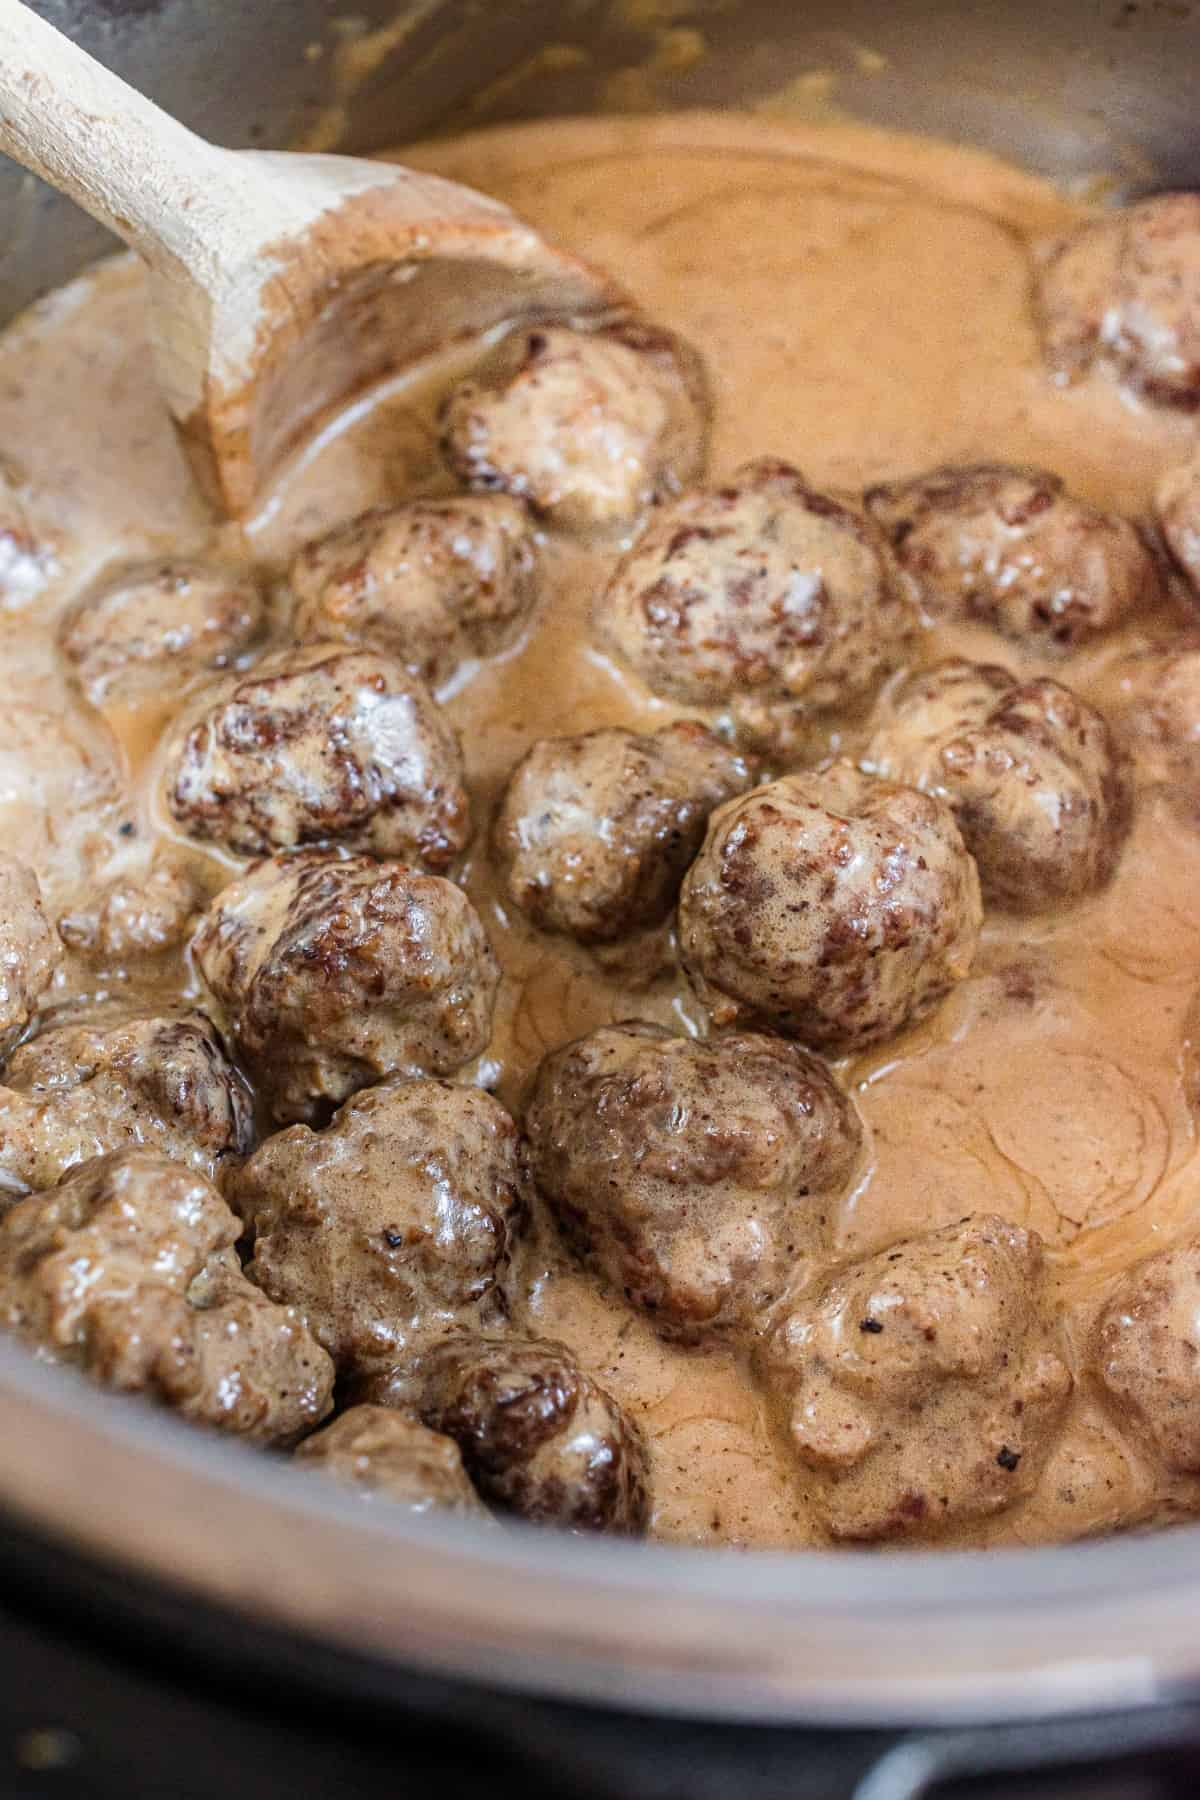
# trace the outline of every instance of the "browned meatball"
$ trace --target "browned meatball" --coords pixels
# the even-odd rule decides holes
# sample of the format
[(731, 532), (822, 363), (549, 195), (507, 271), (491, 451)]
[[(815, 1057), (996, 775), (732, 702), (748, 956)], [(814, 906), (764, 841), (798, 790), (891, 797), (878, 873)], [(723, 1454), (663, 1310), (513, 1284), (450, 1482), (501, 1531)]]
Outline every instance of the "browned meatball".
[(1163, 536), (1172, 558), (1200, 597), (1200, 452), (1170, 469), (1161, 478), (1156, 494), (1156, 509)]
[(348, 522), (303, 549), (292, 565), (290, 582), (298, 601), (293, 624), (298, 637), (365, 643), (392, 656), (414, 674), (433, 685), (442, 683), (467, 660), (496, 654), (514, 642), (531, 613), (535, 599), (533, 529), (527, 509), (505, 495), (419, 500), (399, 507), (381, 507)]
[(184, 869), (167, 859), (155, 859), (142, 876), (117, 877), (100, 888), (88, 904), (58, 918), (58, 931), (65, 945), (98, 964), (123, 964), (139, 958), (157, 956), (182, 945), (204, 903), (204, 894)]
[(1190, 792), (1200, 777), (1200, 634), (1190, 633), (1165, 644), (1150, 645), (1108, 667), (1102, 700), (1117, 735), (1144, 781), (1168, 783), (1173, 790), (1182, 782)]
[(506, 1110), (484, 1091), (418, 1079), (377, 1087), (356, 1095), (319, 1134), (297, 1125), (266, 1140), (232, 1183), (233, 1198), (254, 1232), (250, 1274), (273, 1299), (295, 1305), (341, 1369), (352, 1372), (393, 1363), (425, 1339), (456, 1326), (485, 1327), (506, 1317), (505, 1283), (513, 1244), (525, 1218), (516, 1128)]
[(448, 866), (469, 841), (471, 825), (458, 739), (426, 687), (396, 662), (377, 653), (318, 644), (276, 653), (243, 677), (169, 748), (163, 784), (168, 810), (192, 837), (214, 841), (246, 856), (330, 839), (379, 854), (405, 857), (437, 870)]
[(181, 683), (201, 671), (229, 667), (247, 649), (262, 626), (262, 599), (256, 583), (248, 571), (189, 559), (175, 559), (128, 565), (107, 573), (61, 620), (58, 643), (88, 699), (95, 705), (135, 698), (172, 679)]
[(983, 917), (978, 876), (949, 807), (937, 799), (859, 771), (845, 761), (776, 781), (722, 807), (713, 815), (703, 849), (684, 880), (677, 927), (683, 966), (716, 1025), (763, 1024), (821, 1049), (842, 1052), (878, 1043), (926, 1014), (970, 971)]
[(865, 764), (878, 774), (935, 795), (952, 807), (966, 844), (977, 863), (984, 899), (992, 905), (1029, 913), (1080, 896), (1102, 885), (1113, 872), (1129, 819), (1128, 798), (1116, 749), (1104, 717), (1067, 689), (1049, 678), (1022, 683), (1001, 667), (952, 660), (911, 678), (894, 697), (869, 749)]
[(649, 736), (618, 728), (538, 741), (513, 770), (494, 826), (493, 846), (509, 897), (541, 929), (563, 933), (589, 945), (612, 943), (636, 930), (661, 924), (673, 907), (682, 875), (698, 850), (711, 809), (751, 785), (751, 765), (700, 725), (680, 722)]
[(0, 1090), (0, 1187), (37, 1190), (49, 1187), (74, 1165), (113, 1150), (146, 1146), (211, 1177), (224, 1160), (247, 1150), (252, 1136), (249, 1098), (210, 1021), (200, 1012), (181, 1017), (112, 1015), (50, 1025), (12, 1054)]
[(817, 492), (786, 462), (766, 458), (743, 466), (726, 486), (687, 494), (654, 517), (619, 565), (595, 610), (594, 625), (603, 643), (658, 694), (687, 704), (728, 708), (745, 736), (770, 746), (798, 709), (809, 714), (858, 705), (875, 691), (883, 675), (895, 665), (915, 621), (880, 533), (853, 503)]
[(666, 1334), (684, 1339), (751, 1332), (794, 1271), (827, 1241), (829, 1214), (848, 1181), (861, 1147), (862, 1129), (856, 1110), (822, 1063), (799, 1047), (771, 1037), (740, 1032), (705, 1042), (673, 1036), (655, 1025), (606, 1026), (546, 1057), (541, 1066), (525, 1120), (532, 1176), (578, 1252)]
[(1071, 648), (1111, 628), (1160, 589), (1154, 555), (1129, 520), (1103, 512), (1068, 492), (1059, 476), (1039, 469), (997, 464), (949, 465), (909, 480), (875, 487), (865, 497), (868, 510), (882, 527), (933, 618), (973, 618), (1009, 636), (1047, 647)]
[(320, 1421), (330, 1408), (334, 1368), (292, 1309), (274, 1305), (244, 1277), (232, 1247), (242, 1227), (205, 1177), (153, 1153), (130, 1151), (91, 1159), (53, 1188), (18, 1202), (0, 1219), (0, 1321), (54, 1360), (71, 1360), (109, 1387), (152, 1395), (199, 1422), (266, 1442), (288, 1442)]
[(331, 1423), (305, 1440), (295, 1452), (296, 1460), (319, 1469), (368, 1498), (379, 1495), (415, 1514), (434, 1512), (487, 1517), (485, 1508), (465, 1471), (461, 1453), (454, 1440), (397, 1411), (382, 1406), (363, 1404), (352, 1407)]
[(648, 506), (678, 492), (701, 471), (706, 448), (708, 397), (703, 367), (695, 351), (673, 334), (641, 322), (627, 321), (590, 332), (542, 326), (511, 334), (486, 369), (451, 392), (442, 413), (443, 443), (452, 469), (472, 488), (504, 491), (525, 500), (556, 525), (572, 530), (629, 522)]
[(934, 1533), (958, 1521), (994, 1515), (1030, 1492), (1040, 1473), (1073, 1381), (1055, 1345), (1039, 1238), (999, 1218), (981, 1215), (909, 1240), (850, 1264), (795, 1300), (763, 1349), (760, 1367), (793, 1450), (812, 1475), (809, 1494), (831, 1534), (838, 1539), (879, 1539)]
[(451, 1074), (483, 1052), (488, 1042), (500, 972), (478, 914), (460, 889), (447, 880), (367, 857), (342, 857), (332, 851), (310, 851), (264, 861), (216, 896), (193, 942), (196, 967), (230, 1020), (237, 1045), (262, 1098), (277, 1119), (317, 1121), (359, 1088), (396, 1073)]
[(0, 851), (0, 1060), (7, 1056), (33, 1016), (61, 960), (61, 947), (44, 914), (38, 880), (33, 871), (16, 858)]
[(1123, 1421), (1128, 1421), (1148, 1441), (1169, 1469), (1178, 1474), (1200, 1475), (1200, 1240), (1192, 1240), (1144, 1260), (1124, 1277), (1099, 1318), (1093, 1358), (1102, 1385)]
[(1062, 380), (1074, 380), (1097, 362), (1108, 365), (1133, 387), (1160, 402), (1191, 407), (1200, 402), (1200, 194), (1167, 192), (1093, 220), (1050, 248), (1040, 273), (1037, 296), (1044, 353), (1052, 371)]
[(649, 1511), (647, 1456), (640, 1430), (620, 1405), (581, 1369), (572, 1352), (560, 1343), (509, 1336), (490, 1338), (455, 1332), (433, 1344), (412, 1368), (377, 1378), (373, 1386), (384, 1401), (415, 1404), (428, 1425), (456, 1440), (476, 1489), (500, 1511), (578, 1531), (642, 1535)]

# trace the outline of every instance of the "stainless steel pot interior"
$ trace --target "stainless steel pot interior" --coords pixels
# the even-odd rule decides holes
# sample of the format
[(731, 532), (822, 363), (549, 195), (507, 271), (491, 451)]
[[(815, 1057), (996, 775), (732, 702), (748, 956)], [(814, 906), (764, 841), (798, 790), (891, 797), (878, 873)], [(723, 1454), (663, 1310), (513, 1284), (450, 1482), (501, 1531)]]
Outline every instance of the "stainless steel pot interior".
[[(1017, 1716), (1142, 1703), (1200, 1685), (1200, 1527), (1056, 1550), (965, 1554), (753, 1556), (572, 1540), (530, 1531), (480, 1533), (458, 1523), (395, 1520), (278, 1464), (87, 1388), (0, 1341), (0, 1504), (91, 1553), (289, 1626), (387, 1659), (544, 1691), (646, 1708), (758, 1718), (869, 1720)], [(1055, 0), (1030, 6), (984, 0), (812, 0), (801, 9), (761, 0), (561, 0), (423, 0), (396, 15), (388, 0), (358, 0), (351, 20), (330, 0), (43, 0), (40, 9), (138, 84), (220, 141), (283, 144), (348, 123), (348, 146), (361, 151), (416, 135), (451, 117), (464, 123), (618, 104), (677, 106), (745, 103), (791, 86), (879, 122), (971, 139), (1072, 180), (1108, 171), (1129, 188), (1200, 183), (1200, 131), (1194, 125), (1200, 10), (1173, 0)], [(0, 168), (0, 319), (70, 274), (106, 246), (92, 226), (15, 170)], [(350, 64), (367, 75), (347, 90)]]

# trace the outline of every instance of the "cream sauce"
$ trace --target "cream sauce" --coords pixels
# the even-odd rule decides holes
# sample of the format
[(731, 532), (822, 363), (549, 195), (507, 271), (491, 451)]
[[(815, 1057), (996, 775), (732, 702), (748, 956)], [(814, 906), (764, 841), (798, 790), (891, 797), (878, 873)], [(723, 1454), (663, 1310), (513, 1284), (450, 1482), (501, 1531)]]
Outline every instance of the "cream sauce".
[[(854, 488), (958, 458), (1040, 462), (1096, 503), (1145, 516), (1158, 475), (1192, 448), (1195, 422), (1143, 408), (1101, 377), (1061, 392), (1042, 371), (1030, 313), (1031, 241), (1076, 219), (1079, 209), (1036, 178), (966, 149), (839, 125), (802, 128), (748, 118), (689, 116), (539, 124), (418, 147), (405, 160), (489, 189), (556, 239), (617, 270), (650, 314), (683, 333), (704, 353), (717, 391), (710, 469), (718, 478), (754, 454), (788, 456), (817, 484)], [(1067, 1329), (1078, 1349), (1117, 1273), (1200, 1221), (1200, 1162), (1181, 1070), (1183, 1021), (1200, 978), (1200, 834), (1163, 795), (1146, 794), (1113, 886), (1079, 906), (1028, 921), (990, 917), (974, 974), (930, 1022), (843, 1070), (868, 1123), (870, 1155), (837, 1223), (839, 1247), (857, 1253), (972, 1211), (996, 1210), (1046, 1237)], [(0, 614), (0, 661), (10, 702), (0, 723), (0, 833), (35, 863), (57, 916), (103, 876), (137, 866), (168, 827), (154, 805), (157, 738), (179, 695), (104, 720), (79, 702), (53, 651), (56, 614), (108, 562), (207, 546), (257, 562), (276, 585), (276, 631), (287, 635), (279, 578), (297, 544), (368, 504), (448, 488), (430, 421), (433, 405), (463, 363), (460, 356), (393, 385), (346, 415), (302, 456), (245, 534), (214, 530), (193, 491), (152, 382), (139, 271), (124, 259), (104, 265), (35, 308), (0, 341), (0, 449), (19, 466), (22, 497), (54, 554), (44, 591)], [(465, 874), (506, 972), (493, 1042), (477, 1073), (515, 1108), (542, 1052), (604, 1021), (635, 1015), (698, 1031), (700, 1011), (675, 970), (648, 981), (618, 974), (507, 913), (486, 862), (487, 819), (508, 769), (534, 738), (606, 724), (653, 726), (679, 715), (613, 668), (589, 643), (587, 609), (621, 545), (543, 544), (543, 601), (523, 643), (496, 663), (459, 673), (444, 697), (464, 740), (478, 829)], [(741, 1360), (726, 1350), (675, 1350), (566, 1260), (541, 1221), (527, 1258), (527, 1325), (568, 1342), (642, 1421), (651, 1444), (657, 1536), (691, 1542), (803, 1545), (819, 1541), (800, 1472), (775, 1441)], [(1083, 1386), (1041, 1485), (1026, 1504), (962, 1536), (973, 1542), (1053, 1540), (1200, 1507), (1197, 1487), (1166, 1488)], [(1153, 617), (1068, 660), (1042, 661), (980, 628), (928, 632), (923, 659), (960, 651), (1062, 678), (1087, 694), (1129, 644), (1179, 629), (1178, 596)], [(97, 992), (96, 974), (68, 958), (56, 998)], [(212, 891), (229, 878), (230, 861), (189, 849), (186, 854)], [(176, 961), (161, 983), (190, 992), (189, 969)], [(117, 969), (99, 987), (131, 985)]]

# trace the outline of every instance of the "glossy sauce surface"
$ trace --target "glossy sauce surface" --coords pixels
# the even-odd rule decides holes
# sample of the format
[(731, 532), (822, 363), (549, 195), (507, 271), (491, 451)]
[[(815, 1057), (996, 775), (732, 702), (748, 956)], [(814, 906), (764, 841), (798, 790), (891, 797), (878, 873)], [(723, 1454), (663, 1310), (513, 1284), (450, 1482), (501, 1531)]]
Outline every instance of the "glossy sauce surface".
[[(496, 193), (557, 240), (612, 267), (650, 315), (685, 335), (706, 357), (716, 396), (709, 472), (719, 478), (756, 454), (788, 457), (819, 487), (856, 488), (958, 459), (1041, 463), (1094, 503), (1144, 518), (1159, 475), (1192, 447), (1195, 421), (1141, 407), (1102, 376), (1063, 391), (1044, 374), (1029, 308), (1033, 242), (1079, 215), (1046, 184), (967, 150), (835, 125), (802, 129), (747, 119), (687, 117), (546, 124), (424, 146), (405, 158)], [(1181, 1062), (1184, 1021), (1200, 976), (1200, 829), (1176, 795), (1146, 790), (1113, 884), (1077, 906), (1023, 920), (990, 915), (973, 974), (929, 1022), (842, 1069), (868, 1124), (868, 1156), (838, 1220), (838, 1247), (857, 1254), (972, 1212), (997, 1212), (1046, 1238), (1070, 1338), (1079, 1348), (1116, 1274), (1200, 1221), (1200, 1166)], [(37, 869), (55, 918), (102, 878), (144, 861), (157, 833), (172, 836), (212, 892), (240, 865), (182, 844), (153, 802), (158, 734), (184, 701), (172, 692), (103, 718), (84, 705), (62, 671), (53, 640), (57, 612), (111, 562), (205, 549), (256, 564), (272, 576), (276, 642), (288, 640), (282, 573), (298, 544), (371, 503), (449, 489), (430, 418), (438, 397), (464, 364), (459, 355), (357, 408), (313, 446), (246, 532), (213, 529), (189, 480), (152, 382), (137, 269), (120, 259), (43, 302), (0, 342), (0, 446), (54, 555), (44, 587), (0, 613), (0, 660), (10, 701), (0, 719), (0, 831)], [(657, 975), (614, 967), (531, 929), (505, 909), (487, 862), (487, 824), (508, 770), (535, 738), (617, 723), (646, 729), (683, 715), (625, 678), (591, 644), (587, 611), (622, 545), (551, 537), (541, 546), (542, 600), (522, 644), (492, 664), (459, 672), (443, 695), (463, 739), (477, 828), (464, 873), (505, 971), (492, 1045), (475, 1072), (516, 1111), (543, 1052), (605, 1021), (635, 1016), (698, 1031), (701, 1012), (673, 962)], [(731, 1351), (674, 1349), (573, 1265), (540, 1220), (525, 1259), (525, 1324), (567, 1342), (643, 1424), (651, 1446), (657, 1536), (692, 1542), (803, 1546), (819, 1540), (800, 1471), (777, 1444), (744, 1367)], [(1196, 1508), (1196, 1494), (1166, 1487), (1081, 1382), (1057, 1451), (1031, 1500), (972, 1531), (969, 1541), (1043, 1541)], [(1176, 593), (1152, 616), (1067, 658), (1040, 659), (979, 626), (925, 632), (920, 661), (960, 652), (1101, 694), (1107, 666), (1134, 644), (1181, 630), (1187, 605)], [(129, 989), (128, 977), (68, 960), (55, 1001)], [(176, 958), (137, 997), (192, 991), (190, 969)]]

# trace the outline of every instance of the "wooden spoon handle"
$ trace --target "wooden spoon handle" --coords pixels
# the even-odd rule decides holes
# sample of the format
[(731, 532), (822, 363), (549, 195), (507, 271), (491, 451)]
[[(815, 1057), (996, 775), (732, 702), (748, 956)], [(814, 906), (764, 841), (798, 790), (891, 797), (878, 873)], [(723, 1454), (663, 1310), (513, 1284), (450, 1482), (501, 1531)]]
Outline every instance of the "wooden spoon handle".
[(64, 193), (158, 268), (181, 264), (197, 273), (209, 266), (208, 250), (237, 201), (242, 175), (236, 158), (206, 143), (113, 74), (19, 0), (0, 0), (0, 149)]

